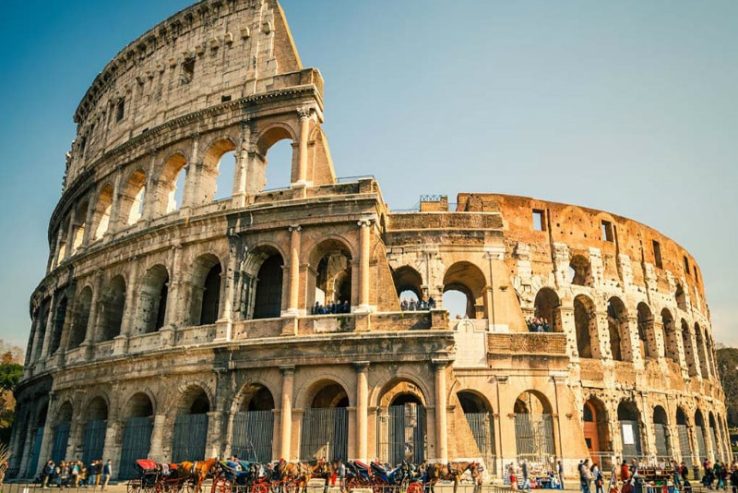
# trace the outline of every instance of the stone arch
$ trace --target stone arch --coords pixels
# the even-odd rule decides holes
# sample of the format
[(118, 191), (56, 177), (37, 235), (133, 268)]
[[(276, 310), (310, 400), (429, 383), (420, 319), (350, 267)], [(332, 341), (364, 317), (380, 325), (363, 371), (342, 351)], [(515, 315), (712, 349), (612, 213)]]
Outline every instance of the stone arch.
[(689, 376), (693, 377), (698, 375), (698, 364), (696, 360), (696, 354), (692, 339), (692, 335), (690, 330), (689, 325), (685, 319), (681, 319), (681, 330), (683, 347)]
[(307, 395), (307, 405), (304, 410), (302, 421), (300, 449), (300, 460), (317, 459), (324, 458), (330, 460), (346, 460), (348, 456), (348, 408), (350, 404), (350, 399), (345, 387), (336, 380), (326, 379), (321, 379), (310, 385)]
[(54, 355), (61, 346), (63, 332), (67, 316), (68, 306), (68, 297), (66, 293), (62, 293), (55, 301), (56, 306), (52, 326), (52, 335), (49, 347), (49, 355)]
[(57, 425), (61, 423), (70, 422), (72, 421), (74, 414), (74, 407), (72, 401), (69, 399), (65, 399), (58, 408), (55, 414), (54, 424)]
[[(203, 164), (201, 180), (199, 184), (200, 190), (198, 191), (201, 203), (207, 203), (215, 200), (218, 193), (218, 178), (222, 170), (223, 157), (227, 154), (234, 152), (237, 148), (236, 142), (232, 139), (228, 137), (222, 137), (217, 139), (208, 146), (203, 156)], [(230, 182), (231, 186), (231, 190), (225, 191), (224, 194), (230, 196), (232, 192), (235, 169), (233, 169), (232, 178)]]
[(702, 461), (707, 458), (707, 437), (704, 416), (701, 410), (697, 407), (694, 417), (694, 428), (697, 441), (698, 451), (698, 458)]
[(423, 282), (421, 274), (415, 269), (407, 264), (392, 271), (392, 275), (394, 284), (398, 297), (402, 298), (403, 294), (407, 292), (415, 294), (416, 301), (424, 299), (423, 290)]
[[(639, 345), (639, 350), (643, 359), (657, 359), (659, 354), (654, 325), (654, 318), (650, 308), (644, 301), (637, 304), (637, 318)], [(666, 337), (664, 337), (663, 342), (666, 346)]]
[(153, 416), (155, 413), (154, 401), (147, 391), (137, 391), (127, 399), (127, 401), (123, 409), (122, 417), (127, 418), (136, 417), (140, 418)]
[(638, 460), (642, 455), (641, 420), (641, 414), (635, 402), (628, 399), (622, 399), (618, 405), (617, 410), (617, 414), (620, 430), (622, 449), (622, 456), (623, 460), (629, 462), (633, 459)]
[(58, 408), (53, 421), (51, 449), (50, 453), (50, 457), (56, 464), (66, 458), (66, 453), (68, 446), (71, 424), (74, 413), (74, 408), (71, 400), (66, 399)]
[[(532, 328), (529, 322), (529, 329), (536, 330), (538, 325), (542, 325), (547, 333), (549, 331), (558, 332), (562, 332), (561, 302), (556, 291), (548, 287), (543, 287), (537, 293), (534, 302), (534, 316), (536, 320)], [(536, 323), (541, 321), (542, 324)]]
[(171, 455), (174, 462), (180, 462), (184, 460), (204, 460), (209, 420), (209, 414), (213, 409), (213, 400), (205, 386), (194, 383), (185, 386), (180, 389), (179, 397), (175, 405), (175, 415), (174, 432), (172, 442), (172, 451)]
[(677, 306), (681, 310), (686, 311), (687, 309), (686, 292), (681, 284), (677, 284), (674, 296)]
[(190, 324), (196, 326), (213, 324), (218, 320), (220, 313), (222, 282), (222, 264), (219, 258), (210, 252), (197, 257), (193, 263), (190, 302)]
[(671, 313), (668, 309), (664, 308), (661, 312), (662, 329), (664, 336), (664, 353), (667, 358), (678, 364), (680, 363), (677, 330), (674, 323), (674, 319)]
[(589, 259), (582, 255), (573, 255), (570, 260), (569, 267), (569, 281), (571, 285), (588, 286), (593, 286), (593, 278), (591, 265)]
[(290, 161), (290, 174), (292, 183), (297, 182), (297, 171), (296, 160), (298, 159), (296, 147), (297, 143), (297, 137), (293, 131), (287, 124), (276, 123), (268, 126), (260, 132), (257, 138), (255, 147), (256, 153), (251, 162), (251, 182), (249, 185), (252, 189), (252, 191), (257, 193), (262, 191), (268, 186), (273, 189), (271, 184), (267, 183), (267, 178), (268, 154), (270, 149), (279, 142), (285, 140), (289, 141), (292, 147), (292, 151)]
[(249, 311), (254, 319), (271, 318), (280, 317), (283, 307), (284, 269), (285, 263), (283, 257), (278, 251), (271, 249), (263, 249), (262, 253), (266, 256), (261, 262), (255, 277), (253, 289), (254, 291), (252, 308)]
[(584, 295), (579, 295), (575, 297), (573, 304), (577, 345), (577, 351), (580, 358), (592, 358), (599, 355), (599, 350), (597, 334), (597, 320), (594, 303), (590, 298)]
[(143, 216), (145, 207), (146, 183), (147, 177), (145, 172), (142, 168), (138, 168), (129, 175), (121, 191), (119, 197), (119, 207), (121, 216), (121, 222), (126, 225), (132, 225), (139, 221)]
[(585, 439), (585, 443), (590, 453), (590, 457), (593, 463), (601, 461), (602, 452), (610, 452), (612, 449), (612, 441), (610, 435), (608, 422), (609, 422), (607, 407), (602, 400), (595, 396), (590, 396), (585, 402), (582, 408), (582, 415), (583, 431)]
[(701, 374), (704, 379), (708, 379), (710, 375), (709, 367), (707, 358), (705, 342), (703, 338), (702, 330), (698, 323), (695, 322), (694, 328), (697, 350), (696, 354), (698, 358)]
[(708, 421), (710, 438), (712, 442), (714, 459), (722, 461), (724, 460), (722, 450), (721, 443), (715, 418), (715, 416), (712, 411), (708, 411)]
[(112, 184), (106, 183), (100, 189), (95, 202), (93, 217), (93, 222), (91, 226), (92, 236), (93, 240), (100, 240), (109, 229), (110, 225), (114, 190)]
[(521, 392), (514, 402), (513, 409), (515, 421), (516, 448), (518, 461), (537, 462), (548, 462), (557, 454), (554, 439), (554, 429), (552, 407), (549, 400), (542, 392), (532, 389)]
[(86, 235), (86, 231), (89, 226), (87, 223), (88, 209), (91, 207), (89, 198), (86, 198), (80, 202), (75, 209), (75, 217), (76, 225), (69, 224), (74, 228), (74, 232), (70, 251), (72, 255), (77, 252), (83, 245)]
[(407, 460), (416, 463), (422, 462), (426, 456), (426, 432), (427, 428), (426, 409), (426, 396), (421, 388), (412, 380), (404, 378), (394, 378), (385, 384), (381, 389), (379, 395), (379, 410), (380, 418), (377, 422), (377, 435), (380, 440), (379, 454), (382, 459), (394, 464)]
[(181, 152), (175, 152), (165, 160), (159, 175), (158, 184), (158, 199), (155, 207), (158, 214), (167, 214), (175, 211), (182, 207), (184, 200), (183, 193), (185, 189), (179, 189), (186, 183), (189, 173), (189, 168), (185, 155)]
[(83, 437), (83, 451), (82, 458), (84, 463), (88, 464), (95, 460), (101, 460), (104, 448), (107, 426), (107, 421), (109, 417), (109, 402), (107, 396), (100, 394), (96, 394), (88, 400), (83, 409), (83, 418), (84, 422)]
[(669, 431), (669, 423), (667, 413), (663, 406), (659, 405), (656, 405), (653, 410), (653, 421), (657, 460), (668, 462), (673, 457)]
[(427, 405), (426, 394), (419, 384), (413, 379), (403, 377), (399, 377), (391, 380), (381, 387), (378, 397), (378, 406), (382, 408), (388, 407), (401, 395), (411, 395), (416, 397), (423, 406)]
[(102, 300), (99, 341), (106, 341), (111, 340), (120, 334), (126, 306), (126, 282), (122, 275), (115, 275), (108, 283), (103, 293)]
[(632, 354), (628, 315), (625, 305), (619, 297), (612, 297), (608, 300), (607, 309), (608, 328), (610, 339), (610, 348), (613, 359), (619, 361), (632, 361)]
[(328, 238), (313, 247), (309, 256), (311, 269), (308, 269), (308, 306), (323, 305), (327, 306), (331, 303), (338, 304), (343, 308), (347, 301), (349, 305), (356, 305), (354, 293), (352, 273), (353, 269), (353, 255), (348, 243), (336, 238)]
[(242, 459), (264, 463), (271, 461), (273, 443), (275, 402), (274, 395), (267, 386), (257, 383), (247, 383), (241, 389), (234, 402), (235, 412), (232, 419), (231, 446), (231, 454)]
[(143, 334), (155, 332), (164, 326), (168, 298), (169, 280), (169, 274), (167, 268), (161, 264), (156, 264), (148, 269), (142, 279), (138, 297), (136, 321), (136, 333)]
[(92, 305), (93, 292), (91, 286), (85, 286), (75, 298), (72, 319), (71, 331), (68, 342), (67, 349), (72, 349), (80, 346), (85, 339)]
[(458, 261), (448, 267), (444, 276), (443, 285), (444, 296), (449, 291), (456, 291), (462, 293), (466, 298), (466, 306), (465, 315), (469, 318), (477, 318), (481, 319), (486, 318), (488, 312), (484, 295), (487, 284), (487, 280), (481, 269), (473, 263), (466, 261)]
[(153, 429), (154, 401), (147, 392), (138, 391), (129, 397), (123, 409), (123, 418), (121, 449), (119, 463), (119, 479), (127, 479), (135, 477), (137, 472), (134, 464), (137, 459), (148, 456), (150, 450), (151, 436)]
[(36, 407), (30, 422), (31, 428), (31, 448), (26, 469), (25, 477), (35, 477), (38, 470), (39, 461), (41, 453), (42, 442), (44, 431), (47, 421), (49, 406), (48, 399), (45, 398), (40, 401)]
[(689, 434), (689, 419), (687, 414), (681, 406), (678, 406), (676, 410), (676, 417), (678, 440), (681, 458), (689, 468), (692, 464), (692, 457), (693, 453), (692, 449), (692, 445)]

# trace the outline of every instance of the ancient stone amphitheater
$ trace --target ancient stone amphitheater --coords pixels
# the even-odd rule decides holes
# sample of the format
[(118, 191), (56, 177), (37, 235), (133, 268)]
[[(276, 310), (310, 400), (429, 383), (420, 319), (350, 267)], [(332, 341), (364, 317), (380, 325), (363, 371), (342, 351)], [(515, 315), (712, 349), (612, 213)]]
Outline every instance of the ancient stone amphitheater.
[[(607, 212), (518, 196), (461, 193), (452, 208), (445, 197), (423, 197), (416, 211), (391, 211), (374, 178), (337, 179), (324, 130), (323, 80), (318, 70), (303, 67), (277, 0), (204, 0), (164, 21), (124, 48), (97, 76), (76, 110), (77, 136), (67, 157), (63, 194), (50, 220), (48, 272), (33, 294), (25, 376), (17, 391), (18, 414), (12, 437), (11, 474), (31, 478), (48, 458), (112, 459), (116, 476), (131, 476), (133, 459), (147, 456), (167, 462), (229, 454), (256, 460), (330, 458), (386, 461), (479, 458), (498, 475), (502, 465), (526, 458), (533, 468), (547, 468), (560, 458), (569, 473), (587, 455), (606, 465), (622, 456), (656, 464), (672, 457), (694, 463), (703, 458), (726, 458), (729, 452), (724, 397), (717, 378), (710, 321), (701, 273), (695, 259), (682, 247), (650, 227)], [(287, 188), (265, 190), (266, 166), (290, 166), (291, 182)], [(270, 148), (282, 139), (291, 143), (292, 163), (268, 162)], [(466, 298), (466, 317), (449, 316), (442, 303), (450, 294)]]

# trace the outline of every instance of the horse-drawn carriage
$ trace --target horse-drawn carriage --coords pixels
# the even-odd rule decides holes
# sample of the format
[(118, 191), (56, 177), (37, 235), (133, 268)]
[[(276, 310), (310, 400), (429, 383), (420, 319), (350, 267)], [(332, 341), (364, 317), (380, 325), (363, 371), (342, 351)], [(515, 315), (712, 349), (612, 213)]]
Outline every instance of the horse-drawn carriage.
[(262, 465), (245, 461), (221, 461), (218, 466), (213, 478), (211, 493), (268, 493), (276, 489), (277, 485), (272, 480), (272, 475), (267, 472)]
[(138, 459), (136, 462), (137, 477), (128, 481), (127, 488), (127, 493), (178, 493), (182, 492), (193, 493), (196, 488), (195, 482), (192, 480), (191, 475), (183, 471), (175, 464), (159, 464), (152, 460), (148, 459)]

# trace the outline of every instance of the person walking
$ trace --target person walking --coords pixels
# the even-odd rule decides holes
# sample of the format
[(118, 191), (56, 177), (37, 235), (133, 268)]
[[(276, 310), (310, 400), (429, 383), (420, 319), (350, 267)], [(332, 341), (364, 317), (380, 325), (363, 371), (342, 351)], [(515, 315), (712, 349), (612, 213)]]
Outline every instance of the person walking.
[(596, 493), (604, 493), (604, 478), (601, 470), (598, 464), (594, 463), (591, 470), (593, 479), (595, 484), (595, 489)]
[(589, 459), (585, 459), (584, 461), (580, 462), (579, 468), (580, 482), (580, 486), (582, 493), (590, 493), (590, 486), (592, 478), (589, 463)]
[(107, 486), (111, 476), (112, 472), (112, 463), (109, 458), (103, 467), (101, 482), (101, 490), (105, 490)]
[(564, 482), (564, 473), (563, 466), (561, 460), (557, 460), (557, 470), (558, 480), (559, 478), (560, 489), (565, 489)]
[(732, 493), (738, 493), (738, 467), (734, 463), (732, 471), (730, 475), (730, 480), (732, 488)]

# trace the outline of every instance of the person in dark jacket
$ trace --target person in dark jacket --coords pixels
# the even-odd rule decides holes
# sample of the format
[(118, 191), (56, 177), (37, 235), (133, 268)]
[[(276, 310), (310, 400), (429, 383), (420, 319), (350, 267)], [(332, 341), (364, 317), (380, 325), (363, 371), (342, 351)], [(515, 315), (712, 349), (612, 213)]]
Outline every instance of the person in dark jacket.
[(734, 466), (732, 471), (730, 475), (730, 481), (732, 488), (732, 492), (734, 493), (738, 493), (738, 467)]

